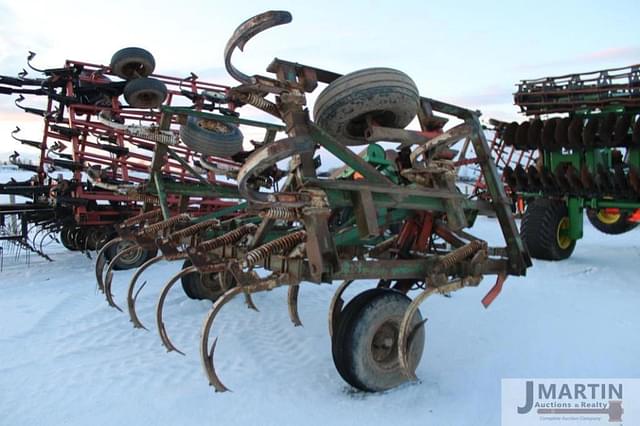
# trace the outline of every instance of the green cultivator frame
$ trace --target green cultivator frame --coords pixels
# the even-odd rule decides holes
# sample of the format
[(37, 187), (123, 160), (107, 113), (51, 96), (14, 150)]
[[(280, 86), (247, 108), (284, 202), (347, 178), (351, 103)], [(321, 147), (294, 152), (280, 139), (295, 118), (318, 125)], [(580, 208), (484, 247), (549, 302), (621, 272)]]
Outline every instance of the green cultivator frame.
[[(557, 261), (569, 257), (574, 249), (576, 241), (583, 236), (583, 214), (585, 210), (591, 223), (602, 232), (612, 234), (627, 232), (635, 227), (640, 217), (637, 212), (640, 207), (640, 93), (640, 65), (589, 73), (522, 81), (515, 96), (515, 101), (525, 114), (534, 116), (533, 120), (522, 123), (512, 123), (505, 129), (504, 143), (526, 150), (538, 150), (539, 156), (536, 165), (508, 167), (504, 170), (504, 180), (515, 195), (527, 200), (528, 207), (523, 219), (522, 234), (533, 257)], [(541, 114), (552, 114), (543, 120)]]
[[(196, 221), (184, 214), (173, 215), (162, 198), (168, 186), (161, 178), (162, 163), (171, 147), (157, 145), (151, 170), (161, 209), (151, 209), (119, 227), (121, 238), (158, 249), (161, 254), (142, 265), (130, 280), (127, 299), (130, 317), (136, 327), (144, 327), (136, 313), (135, 303), (140, 291), (135, 286), (144, 270), (160, 260), (184, 260), (182, 269), (169, 279), (162, 288), (156, 310), (156, 324), (163, 343), (168, 350), (177, 351), (164, 326), (163, 305), (172, 286), (180, 280), (187, 295), (215, 302), (203, 323), (200, 346), (202, 363), (210, 384), (218, 391), (227, 390), (214, 368), (215, 340), (211, 346), (209, 336), (220, 309), (235, 296), (243, 295), (249, 307), (255, 308), (251, 294), (287, 286), (287, 301), (292, 324), (300, 326), (297, 303), (301, 286), (342, 281), (330, 304), (328, 316), (334, 362), (341, 376), (354, 387), (371, 392), (390, 389), (414, 377), (424, 346), (424, 323), (417, 307), (428, 297), (478, 285), (486, 274), (497, 275), (496, 284), (482, 301), (486, 307), (495, 299), (508, 275), (524, 275), (531, 262), (513, 220), (510, 204), (494, 164), (476, 111), (420, 96), (414, 82), (402, 72), (387, 68), (372, 68), (344, 75), (276, 58), (266, 69), (272, 76), (246, 75), (231, 65), (231, 55), (261, 31), (292, 21), (289, 12), (271, 11), (246, 20), (233, 34), (224, 53), (228, 73), (241, 83), (226, 94), (235, 106), (251, 105), (278, 119), (283, 125), (273, 125), (185, 108), (164, 107), (160, 129), (169, 130), (171, 123), (197, 122), (201, 128), (218, 129), (235, 123), (265, 128), (265, 138), (243, 157), (240, 169), (229, 177), (237, 183), (237, 191), (222, 192), (202, 182), (203, 195), (240, 198), (243, 212), (235, 217), (208, 216)], [(451, 146), (464, 138), (472, 142), (488, 193), (484, 200), (470, 201), (455, 187), (456, 173)], [(481, 213), (497, 217), (506, 246), (494, 247), (465, 231)], [(345, 305), (342, 294), (355, 280), (374, 280), (373, 288), (362, 293)], [(97, 277), (112, 305), (110, 264), (104, 277), (104, 263), (97, 266)], [(315, 103), (313, 120), (306, 106), (306, 94), (314, 92), (320, 84), (327, 84)], [(334, 157), (341, 167), (321, 173), (321, 155)], [(421, 131), (404, 129), (417, 115)], [(219, 147), (225, 142), (213, 134), (208, 142)], [(395, 148), (385, 151), (378, 142), (393, 142)], [(349, 146), (368, 145), (359, 155)], [(444, 129), (450, 119), (456, 119), (460, 124)], [(413, 299), (407, 297), (411, 290), (419, 290)], [(277, 138), (277, 131), (287, 132), (285, 138)]]

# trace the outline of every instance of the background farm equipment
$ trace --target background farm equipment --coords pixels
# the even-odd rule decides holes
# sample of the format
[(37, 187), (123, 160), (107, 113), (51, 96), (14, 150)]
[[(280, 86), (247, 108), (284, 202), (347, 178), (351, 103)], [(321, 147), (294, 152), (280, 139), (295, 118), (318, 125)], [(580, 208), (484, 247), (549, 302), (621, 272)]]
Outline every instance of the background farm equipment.
[(535, 164), (521, 164), (504, 168), (504, 180), (515, 195), (526, 200), (527, 206), (523, 219), (521, 233), (533, 257), (557, 261), (569, 257), (583, 234), (583, 210), (587, 210), (587, 219), (599, 230), (608, 234), (624, 233), (636, 227), (640, 216), (640, 147), (640, 66), (635, 66), (532, 80), (522, 80), (513, 98), (525, 115), (533, 116), (531, 121), (510, 124), (504, 128), (504, 145), (538, 154)]
[[(236, 202), (201, 193), (192, 194), (189, 189), (198, 182), (215, 183), (215, 174), (206, 169), (208, 164), (234, 171), (239, 165), (230, 158), (237, 152), (226, 151), (227, 159), (211, 156), (216, 152), (198, 155), (182, 142), (177, 130), (159, 131), (160, 117), (157, 107), (174, 103), (193, 109), (215, 110), (233, 116), (232, 106), (225, 102), (226, 86), (203, 82), (195, 74), (183, 79), (154, 74), (155, 60), (149, 52), (138, 48), (124, 48), (112, 56), (110, 67), (67, 59), (63, 68), (39, 70), (30, 65), (35, 54), (29, 55), (29, 65), (43, 78), (28, 78), (25, 71), (18, 78), (0, 76), (0, 93), (20, 95), (15, 104), (24, 111), (43, 117), (44, 124), (42, 140), (38, 141), (21, 138), (18, 127), (11, 136), (22, 145), (38, 150), (38, 163), (33, 165), (21, 163), (16, 152), (11, 160), (19, 168), (34, 172), (33, 178), (19, 189), (15, 184), (8, 183), (0, 187), (0, 193), (22, 195), (32, 199), (28, 203), (5, 208), (27, 224), (40, 224), (41, 216), (35, 217), (31, 212), (37, 207), (39, 212), (47, 215), (47, 230), (60, 233), (60, 242), (70, 250), (96, 250), (115, 234), (114, 225), (140, 212), (144, 205), (158, 205), (156, 185), (168, 187), (162, 192), (168, 207), (188, 211), (196, 216), (233, 206)], [(162, 171), (154, 177), (149, 174), (155, 147), (157, 143), (171, 145), (170, 157), (162, 160)], [(119, 268), (128, 268), (142, 263), (151, 253), (136, 252), (127, 257), (120, 257)], [(229, 127), (233, 131), (233, 148), (239, 151), (242, 145), (242, 135), (237, 127)], [(47, 100), (44, 109), (26, 105), (33, 95)], [(225, 186), (225, 182), (216, 182), (219, 187)], [(123, 105), (119, 100), (123, 97), (127, 104)], [(34, 205), (35, 192), (39, 203)], [(109, 256), (119, 252), (116, 247)]]
[[(210, 347), (209, 334), (220, 309), (236, 296), (243, 295), (248, 306), (256, 309), (251, 294), (287, 286), (289, 315), (294, 325), (300, 325), (297, 302), (301, 286), (342, 281), (331, 303), (328, 316), (334, 362), (342, 378), (356, 388), (368, 391), (387, 390), (415, 377), (415, 369), (423, 353), (424, 321), (417, 307), (432, 294), (447, 294), (465, 287), (479, 285), (485, 273), (497, 275), (497, 282), (482, 302), (487, 307), (499, 293), (508, 275), (524, 275), (531, 262), (515, 226), (512, 213), (476, 112), (419, 95), (416, 85), (405, 73), (389, 68), (371, 68), (344, 75), (275, 58), (266, 70), (274, 76), (246, 75), (231, 65), (232, 53), (261, 31), (292, 21), (289, 12), (271, 11), (254, 17), (241, 24), (226, 45), (225, 63), (228, 73), (242, 84), (228, 90), (227, 99), (239, 105), (249, 104), (281, 120), (285, 126), (276, 129), (257, 122), (267, 130), (263, 143), (243, 157), (235, 178), (239, 197), (246, 202), (245, 214), (221, 220), (209, 217), (198, 223), (183, 213), (174, 214), (164, 200), (162, 184), (157, 186), (161, 213), (150, 210), (120, 227), (121, 237), (157, 247), (162, 254), (146, 262), (132, 276), (128, 290), (128, 307), (134, 326), (143, 327), (135, 312), (136, 283), (145, 268), (161, 260), (189, 260), (162, 288), (156, 311), (156, 323), (163, 343), (168, 350), (180, 352), (170, 340), (164, 323), (163, 304), (169, 290), (180, 278), (188, 296), (193, 276), (202, 283), (198, 288), (214, 303), (203, 324), (199, 353), (210, 384), (218, 391), (228, 390), (217, 375), (213, 361), (217, 338)], [(455, 187), (456, 171), (449, 147), (465, 138), (472, 144), (487, 187), (484, 199), (470, 200)], [(175, 121), (187, 125), (194, 119), (205, 123), (240, 122), (241, 118), (164, 106), (159, 131), (168, 131)], [(466, 232), (478, 214), (496, 215), (506, 246), (493, 247)], [(355, 280), (374, 279), (379, 283), (344, 305), (343, 293)], [(96, 271), (109, 300), (112, 274), (99, 255)], [(320, 173), (320, 147), (341, 164), (331, 173)], [(168, 145), (157, 144), (151, 167), (153, 177), (161, 167)], [(306, 105), (306, 94), (316, 91), (320, 83), (327, 85), (317, 98), (312, 120)], [(404, 129), (416, 116), (420, 122), (420, 131)], [(395, 148), (387, 153), (376, 142), (396, 142)], [(353, 145), (368, 145), (360, 156), (348, 147)], [(288, 136), (277, 140), (275, 130), (284, 129)], [(414, 299), (407, 297), (411, 289), (420, 291)], [(461, 122), (445, 129), (450, 118)], [(287, 170), (279, 170), (287, 160)]]

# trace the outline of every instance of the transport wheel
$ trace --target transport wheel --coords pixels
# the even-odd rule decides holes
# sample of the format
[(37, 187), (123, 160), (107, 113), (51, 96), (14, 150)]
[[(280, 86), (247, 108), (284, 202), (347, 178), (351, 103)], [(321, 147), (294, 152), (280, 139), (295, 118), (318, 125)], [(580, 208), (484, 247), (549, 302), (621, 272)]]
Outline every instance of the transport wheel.
[[(347, 383), (360, 390), (372, 392), (388, 390), (408, 381), (401, 370), (397, 355), (397, 344), (400, 323), (411, 301), (406, 295), (395, 290), (384, 288), (375, 288), (361, 293), (349, 302), (337, 320), (337, 326), (332, 343), (332, 350), (334, 363), (340, 375)], [(419, 363), (422, 356), (425, 339), (424, 327), (420, 326), (409, 341), (409, 358), (411, 367), (415, 368)], [(418, 310), (412, 323), (415, 327), (423, 320)]]
[(155, 60), (151, 53), (144, 49), (135, 47), (128, 47), (117, 51), (112, 57), (110, 63), (110, 68), (114, 74), (126, 80), (128, 80), (142, 77), (146, 77), (152, 74), (155, 68)]
[(635, 228), (638, 224), (628, 221), (628, 213), (620, 211), (614, 211), (614, 209), (587, 209), (587, 218), (594, 227), (605, 234), (615, 235), (627, 232)]
[(561, 260), (569, 258), (575, 249), (576, 241), (571, 239), (568, 234), (570, 224), (566, 205), (561, 201), (545, 199), (538, 199), (529, 203), (521, 223), (521, 235), (532, 257), (545, 260)]
[(125, 99), (130, 106), (137, 108), (156, 108), (161, 106), (167, 95), (167, 89), (164, 83), (159, 80), (152, 78), (140, 78), (129, 81), (124, 88), (124, 95)]
[[(157, 252), (144, 249), (140, 247), (136, 250), (130, 252), (119, 258), (113, 268), (115, 270), (126, 270), (139, 267), (145, 262), (155, 256)], [(112, 246), (107, 249), (106, 257), (110, 261), (120, 252), (136, 244), (134, 241), (129, 240), (125, 240)]]
[[(199, 300), (207, 299), (213, 302), (225, 292), (226, 290), (235, 286), (232, 275), (228, 273), (209, 273), (203, 274), (196, 272), (182, 276), (181, 281), (182, 287), (185, 293), (189, 298)], [(191, 260), (184, 260), (182, 270), (192, 266)], [(224, 288), (223, 286), (224, 279)]]
[(180, 136), (184, 144), (191, 149), (197, 152), (207, 155), (224, 158), (230, 158), (234, 155), (242, 151), (243, 136), (238, 126), (230, 123), (225, 123), (221, 121), (190, 116), (185, 124), (180, 127)]
[(367, 143), (364, 136), (365, 131), (368, 127), (367, 119), (381, 126), (395, 128), (404, 128), (412, 121), (418, 112), (419, 100), (419, 92), (413, 80), (401, 71), (388, 68), (368, 68), (344, 75), (329, 84), (317, 98), (314, 108), (314, 120), (317, 125), (331, 135), (346, 145), (361, 145)]

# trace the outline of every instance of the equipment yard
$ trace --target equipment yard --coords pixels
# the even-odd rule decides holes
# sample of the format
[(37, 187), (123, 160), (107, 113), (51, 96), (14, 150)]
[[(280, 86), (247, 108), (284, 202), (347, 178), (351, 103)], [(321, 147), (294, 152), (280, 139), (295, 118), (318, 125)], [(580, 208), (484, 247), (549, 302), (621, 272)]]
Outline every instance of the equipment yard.
[[(165, 315), (174, 343), (187, 354), (166, 353), (154, 329), (149, 332), (131, 328), (128, 317), (105, 308), (103, 295), (97, 293), (91, 260), (80, 253), (49, 247), (55, 263), (34, 256), (27, 270), (22, 262), (12, 264), (6, 256), (0, 284), (0, 366), (0, 409), (3, 424), (209, 424), (384, 424), (465, 425), (472, 418), (475, 426), (500, 424), (500, 379), (511, 377), (640, 377), (637, 297), (640, 293), (634, 271), (640, 250), (637, 229), (622, 235), (604, 237), (589, 224), (585, 224), (585, 236), (571, 258), (563, 262), (535, 261), (526, 278), (511, 278), (490, 310), (479, 304), (488, 283), (452, 294), (452, 298), (436, 297), (422, 307), (423, 316), (429, 319), (423, 359), (416, 372), (420, 380), (380, 394), (355, 392), (335, 374), (326, 327), (326, 309), (335, 287), (307, 285), (300, 296), (299, 311), (305, 327), (281, 326), (288, 321), (284, 288), (254, 295), (261, 312), (247, 311), (241, 299), (234, 300), (221, 316), (217, 366), (233, 391), (214, 395), (202, 375), (198, 353), (199, 324), (211, 305), (207, 300), (196, 303), (177, 292), (170, 294)], [(145, 288), (138, 301), (138, 312), (142, 322), (153, 324), (157, 292)], [(163, 262), (145, 276), (149, 287), (158, 288), (181, 266)], [(473, 231), (490, 242), (496, 230), (494, 219), (479, 219)], [(122, 271), (115, 274), (113, 289), (116, 299), (124, 299), (130, 272)], [(373, 283), (359, 282), (349, 289), (350, 297)]]

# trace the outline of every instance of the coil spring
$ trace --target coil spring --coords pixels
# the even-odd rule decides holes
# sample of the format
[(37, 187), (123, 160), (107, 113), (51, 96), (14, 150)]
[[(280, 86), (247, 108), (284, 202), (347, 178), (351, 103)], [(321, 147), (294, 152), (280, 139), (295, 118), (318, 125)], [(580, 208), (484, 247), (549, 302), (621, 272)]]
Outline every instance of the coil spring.
[(158, 222), (152, 225), (147, 226), (139, 232), (140, 235), (145, 234), (154, 234), (164, 229), (166, 229), (176, 224), (190, 221), (189, 214), (183, 213), (172, 217), (166, 220)]
[(152, 195), (148, 194), (143, 194), (135, 192), (136, 193), (128, 193), (127, 196), (130, 200), (135, 201), (140, 201), (145, 203), (154, 204), (158, 204), (159, 200), (157, 196)]
[(144, 221), (151, 220), (158, 218), (162, 214), (160, 209), (155, 209), (127, 219), (120, 224), (121, 228), (135, 225)]
[(269, 101), (264, 98), (253, 93), (244, 93), (239, 96), (242, 101), (247, 103), (255, 107), (271, 114), (277, 117), (281, 117), (279, 111), (277, 107), (273, 102)]
[(197, 246), (198, 251), (209, 251), (222, 246), (229, 245), (239, 240), (244, 236), (255, 231), (258, 227), (254, 224), (245, 224), (221, 236), (205, 241)]
[(164, 255), (164, 259), (170, 261), (172, 261), (186, 259), (188, 258), (188, 254), (184, 252), (179, 252), (172, 254), (168, 255)]
[(244, 266), (248, 268), (252, 267), (257, 263), (276, 251), (287, 251), (293, 249), (298, 244), (306, 239), (306, 231), (297, 231), (295, 232), (271, 241), (247, 253), (245, 257)]
[(261, 211), (259, 215), (261, 218), (292, 221), (297, 218), (297, 214), (295, 210), (281, 207), (275, 207), (264, 211)]
[(210, 227), (217, 227), (221, 222), (217, 219), (210, 219), (202, 222), (198, 223), (176, 232), (172, 233), (168, 238), (175, 241), (178, 241), (207, 229)]
[(467, 244), (459, 248), (458, 248), (444, 256), (440, 259), (439, 266), (445, 270), (466, 258), (484, 247), (487, 244), (483, 241), (479, 240), (474, 240)]

